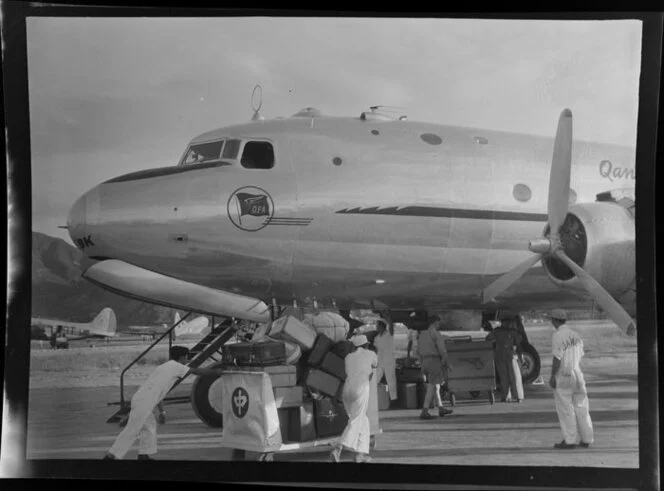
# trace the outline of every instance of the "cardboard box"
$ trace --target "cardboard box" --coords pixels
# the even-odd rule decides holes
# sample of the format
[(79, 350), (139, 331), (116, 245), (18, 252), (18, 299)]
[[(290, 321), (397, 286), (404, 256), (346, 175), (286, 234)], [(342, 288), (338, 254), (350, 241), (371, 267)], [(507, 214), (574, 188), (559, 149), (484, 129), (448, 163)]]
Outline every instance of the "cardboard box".
[(296, 442), (303, 442), (315, 440), (316, 436), (314, 412), (314, 405), (312, 401), (304, 401), (301, 406), (287, 409), (289, 416), (289, 428), (291, 441)]
[(300, 407), (303, 402), (303, 388), (299, 386), (295, 386), (291, 387), (279, 387), (273, 388), (277, 408)]
[(289, 410), (292, 408), (281, 408), (277, 409), (282, 440), (283, 444), (292, 441), (291, 436), (290, 424), (291, 420)]
[(296, 385), (296, 367), (293, 365), (277, 365), (275, 366), (247, 366), (237, 370), (254, 371), (259, 371), (269, 373), (273, 389), (274, 388), (285, 387), (292, 387)]

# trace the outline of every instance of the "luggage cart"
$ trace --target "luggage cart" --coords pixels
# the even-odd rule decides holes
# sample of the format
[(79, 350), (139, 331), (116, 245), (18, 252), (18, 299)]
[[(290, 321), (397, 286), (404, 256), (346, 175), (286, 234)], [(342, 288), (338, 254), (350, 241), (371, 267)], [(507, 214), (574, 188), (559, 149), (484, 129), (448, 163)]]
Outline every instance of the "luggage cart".
[(463, 392), (468, 392), (473, 399), (478, 398), (481, 393), (486, 393), (491, 404), (495, 404), (495, 397), (494, 392), (496, 388), (493, 347), (491, 342), (483, 340), (475, 341), (469, 336), (462, 338), (450, 338), (446, 342), (449, 364), (447, 379), (447, 390), (450, 403), (453, 407), (456, 403), (456, 395)]
[[(335, 446), (341, 435), (331, 437), (319, 438), (310, 441), (298, 442), (282, 442), (275, 445), (267, 445), (263, 446), (254, 444), (249, 444), (245, 445), (238, 442), (228, 443), (223, 441), (222, 436), (222, 448), (228, 448), (232, 449), (232, 454), (231, 459), (241, 461), (247, 459), (247, 451), (259, 454), (257, 460), (260, 462), (270, 462), (274, 460), (274, 455), (278, 453), (296, 453), (301, 450), (316, 447), (331, 447)], [(377, 388), (375, 376), (370, 385), (371, 389), (368, 414), (370, 425), (370, 450), (374, 449), (376, 445), (376, 436), (382, 433), (382, 429), (379, 426), (377, 396)], [(225, 414), (228, 409), (228, 401), (222, 399), (222, 406)], [(250, 373), (254, 375), (266, 372), (242, 372), (238, 370), (228, 373)], [(272, 390), (271, 383), (269, 390)]]

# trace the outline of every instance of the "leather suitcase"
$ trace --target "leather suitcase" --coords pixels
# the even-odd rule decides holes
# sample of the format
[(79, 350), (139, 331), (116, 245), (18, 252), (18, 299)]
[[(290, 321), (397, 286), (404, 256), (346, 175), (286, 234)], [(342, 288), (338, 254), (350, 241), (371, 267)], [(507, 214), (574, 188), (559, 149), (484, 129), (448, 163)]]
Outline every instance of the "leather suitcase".
[(418, 403), (418, 399), (417, 384), (413, 383), (398, 383), (397, 388), (398, 400), (401, 407), (405, 409), (416, 409), (419, 407)]
[(305, 401), (298, 407), (288, 408), (289, 418), (290, 441), (297, 442), (303, 442), (315, 440), (316, 434), (314, 412), (314, 405), (312, 401)]
[(279, 420), (279, 424), (281, 433), (282, 442), (285, 443), (292, 441), (290, 426), (291, 421), (290, 412), (293, 408), (278, 408), (277, 411)]
[(249, 365), (279, 365), (285, 363), (287, 357), (285, 344), (281, 342), (267, 341), (268, 342), (250, 343), (238, 343), (224, 346), (224, 358), (234, 360), (235, 364), (242, 366)]
[(396, 370), (396, 378), (398, 382), (409, 383), (419, 383), (424, 382), (424, 378), (421, 371), (421, 368), (417, 367), (402, 367), (397, 369)]
[(378, 405), (378, 411), (384, 411), (389, 409), (390, 403), (389, 390), (387, 385), (383, 384), (379, 384), (377, 387)]
[(303, 352), (312, 349), (318, 333), (310, 326), (303, 323), (291, 316), (285, 316), (273, 322), (269, 332), (271, 337), (298, 344), (301, 348)]
[(309, 366), (314, 367), (319, 367), (322, 363), (325, 356), (331, 349), (334, 345), (334, 343), (331, 339), (324, 335), (320, 333), (317, 337), (313, 346), (311, 350), (307, 355), (306, 361)]
[(346, 378), (345, 365), (344, 359), (329, 351), (325, 356), (320, 366), (320, 369), (327, 373), (333, 375), (341, 381), (345, 381)]
[(334, 397), (338, 395), (342, 382), (336, 377), (318, 369), (309, 369), (305, 376), (305, 385), (310, 389), (321, 393), (330, 397)]
[(347, 340), (343, 340), (335, 343), (331, 350), (335, 354), (343, 359), (353, 350), (354, 346), (352, 342)]
[(344, 430), (348, 422), (348, 417), (344, 409), (343, 405), (334, 399), (330, 398), (324, 398), (314, 401), (314, 409), (316, 432), (318, 438), (322, 438), (335, 436), (339, 436)]
[(275, 387), (273, 386), (275, 402), (278, 409), (280, 408), (297, 407), (301, 406), (303, 402), (303, 388), (299, 386), (287, 387)]

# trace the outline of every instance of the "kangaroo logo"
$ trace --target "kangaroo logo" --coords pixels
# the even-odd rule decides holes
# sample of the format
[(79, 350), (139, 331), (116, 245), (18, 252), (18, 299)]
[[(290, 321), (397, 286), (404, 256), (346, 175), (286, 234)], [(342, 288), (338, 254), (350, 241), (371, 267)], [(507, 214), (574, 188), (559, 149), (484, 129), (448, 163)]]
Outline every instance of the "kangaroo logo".
[(243, 387), (239, 387), (234, 390), (232, 397), (232, 405), (231, 403), (232, 410), (235, 416), (239, 418), (243, 418), (248, 411), (249, 405), (249, 399), (247, 391)]

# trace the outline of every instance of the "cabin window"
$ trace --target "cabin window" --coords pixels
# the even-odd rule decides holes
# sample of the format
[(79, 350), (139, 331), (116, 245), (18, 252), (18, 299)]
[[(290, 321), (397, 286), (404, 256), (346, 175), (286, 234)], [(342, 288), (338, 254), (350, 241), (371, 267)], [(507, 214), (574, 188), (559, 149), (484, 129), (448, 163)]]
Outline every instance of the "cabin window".
[(274, 165), (274, 151), (271, 143), (260, 141), (250, 141), (245, 144), (242, 154), (241, 164), (244, 168), (251, 169), (271, 169)]
[(237, 158), (240, 146), (240, 140), (234, 139), (229, 139), (226, 144), (225, 149), (224, 147), (222, 158), (224, 159), (233, 160)]
[(219, 161), (224, 143), (224, 139), (220, 141), (208, 142), (191, 145), (181, 165), (189, 165), (207, 162)]

